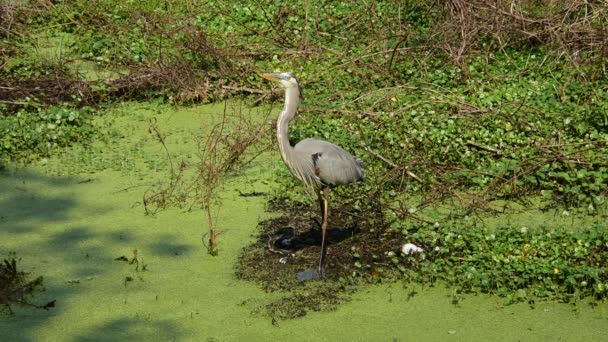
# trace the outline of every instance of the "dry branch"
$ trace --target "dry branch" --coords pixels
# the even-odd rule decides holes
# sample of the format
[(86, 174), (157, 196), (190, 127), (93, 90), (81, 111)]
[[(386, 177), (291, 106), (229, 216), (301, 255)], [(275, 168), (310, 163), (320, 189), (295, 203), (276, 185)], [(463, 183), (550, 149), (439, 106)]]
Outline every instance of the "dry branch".
[(389, 160), (370, 148), (370, 147), (363, 144), (359, 145), (366, 150), (368, 152), (389, 165), (394, 168), (397, 169), (405, 171), (407, 175), (411, 177), (417, 181), (421, 183), (423, 183), (423, 182), (417, 175), (410, 171), (404, 166), (400, 166)]
[(502, 155), (502, 152), (496, 149), (492, 148), (488, 146), (482, 145), (469, 140), (469, 141), (466, 142), (466, 145), (472, 146), (479, 149), (490, 152), (494, 154), (499, 156)]

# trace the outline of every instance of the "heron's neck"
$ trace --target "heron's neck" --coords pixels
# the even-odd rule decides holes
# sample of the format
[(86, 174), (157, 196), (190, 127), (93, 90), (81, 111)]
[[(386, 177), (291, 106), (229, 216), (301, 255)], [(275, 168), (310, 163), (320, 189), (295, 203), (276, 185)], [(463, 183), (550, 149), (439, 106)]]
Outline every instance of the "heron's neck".
[(289, 144), (288, 125), (290, 121), (294, 116), (298, 107), (300, 95), (298, 87), (292, 87), (285, 90), (285, 102), (284, 107), (277, 121), (277, 138), (279, 147), (283, 160), (289, 165), (287, 162), (293, 154), (295, 149)]

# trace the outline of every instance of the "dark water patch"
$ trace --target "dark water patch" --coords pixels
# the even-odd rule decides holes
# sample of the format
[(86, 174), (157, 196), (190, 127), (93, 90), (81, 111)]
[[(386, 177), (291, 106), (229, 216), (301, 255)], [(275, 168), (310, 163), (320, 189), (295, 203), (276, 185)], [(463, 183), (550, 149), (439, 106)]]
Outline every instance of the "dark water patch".
[[(285, 295), (266, 305), (264, 309), (266, 314), (274, 318), (285, 319), (300, 317), (310, 311), (331, 310), (349, 299), (361, 279), (372, 280), (373, 268), (379, 268), (388, 262), (384, 253), (387, 250), (397, 250), (400, 246), (401, 238), (398, 234), (380, 229), (372, 222), (379, 222), (378, 217), (370, 216), (365, 217), (344, 207), (334, 209), (330, 215), (330, 222), (327, 234), (327, 253), (324, 277), (320, 277), (317, 269), (321, 247), (321, 233), (316, 211), (317, 207), (296, 205), (282, 206), (272, 203), (271, 208), (282, 212), (281, 216), (260, 222), (260, 232), (254, 243), (244, 248), (240, 256), (236, 269), (237, 277), (244, 280), (254, 281), (267, 291), (279, 291)], [(364, 278), (352, 278), (353, 272), (360, 272)], [(361, 269), (359, 265), (373, 265), (368, 269)]]

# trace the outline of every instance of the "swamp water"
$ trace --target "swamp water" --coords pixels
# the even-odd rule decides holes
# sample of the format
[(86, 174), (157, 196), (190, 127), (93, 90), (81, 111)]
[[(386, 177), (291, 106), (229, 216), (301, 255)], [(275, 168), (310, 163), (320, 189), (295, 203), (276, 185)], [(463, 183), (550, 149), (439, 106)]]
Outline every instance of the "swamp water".
[[(207, 255), (201, 239), (206, 230), (204, 215), (198, 210), (166, 209), (153, 216), (145, 216), (142, 201), (144, 192), (168, 175), (168, 165), (163, 148), (148, 131), (150, 118), (156, 118), (158, 126), (165, 135), (170, 153), (193, 163), (196, 159), (193, 137), (221, 115), (223, 104), (184, 108), (150, 104), (126, 103), (107, 110), (97, 120), (100, 127), (111, 129), (109, 137), (86, 148), (75, 146), (56, 157), (39, 161), (29, 167), (0, 172), (0, 254), (4, 258), (12, 251), (16, 252), (21, 269), (43, 277), (46, 291), (37, 293), (31, 301), (41, 303), (56, 299), (56, 307), (48, 311), (14, 306), (15, 315), (1, 314), (0, 319), (0, 341), (163, 340), (226, 341), (429, 341), (603, 341), (608, 335), (608, 304), (602, 303), (594, 307), (583, 302), (576, 305), (539, 301), (533, 309), (524, 304), (503, 306), (504, 299), (485, 295), (467, 295), (456, 305), (452, 304), (453, 290), (410, 285), (406, 288), (397, 283), (362, 287), (349, 302), (330, 312), (311, 312), (299, 319), (275, 322), (259, 312), (278, 294), (264, 292), (254, 284), (237, 280), (234, 275), (234, 265), (242, 248), (252, 242), (259, 221), (272, 216), (264, 210), (266, 197), (239, 197), (239, 192), (267, 192), (276, 169), (282, 166), (277, 151), (271, 151), (252, 162), (224, 187), (218, 225), (222, 231), (219, 257)], [(136, 248), (139, 265), (114, 260), (122, 256), (131, 259)]]

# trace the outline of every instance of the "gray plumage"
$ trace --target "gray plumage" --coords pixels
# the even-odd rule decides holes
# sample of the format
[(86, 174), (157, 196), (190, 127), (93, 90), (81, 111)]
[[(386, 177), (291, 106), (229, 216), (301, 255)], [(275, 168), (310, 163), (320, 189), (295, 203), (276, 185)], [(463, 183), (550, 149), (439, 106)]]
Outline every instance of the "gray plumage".
[(364, 180), (364, 166), (363, 162), (335, 144), (316, 139), (305, 139), (292, 147), (289, 142), (288, 135), (288, 124), (296, 113), (300, 101), (301, 93), (300, 86), (294, 74), (289, 72), (269, 73), (261, 75), (266, 79), (279, 83), (285, 90), (285, 103), (277, 121), (277, 138), (280, 152), (283, 160), (290, 170), (292, 174), (302, 182), (310, 193), (316, 192), (319, 197), (323, 217), (321, 255), (319, 266), (319, 271), (323, 274), (323, 264), (325, 252), (325, 234), (328, 224), (328, 211), (329, 189), (336, 186)]
[(363, 162), (352, 155), (337, 145), (321, 140), (309, 138), (299, 142), (294, 148), (296, 154), (301, 154), (303, 158), (309, 158), (312, 160), (315, 174), (320, 182), (315, 186), (319, 187), (323, 184), (333, 186), (341, 185), (358, 181), (364, 180)]

